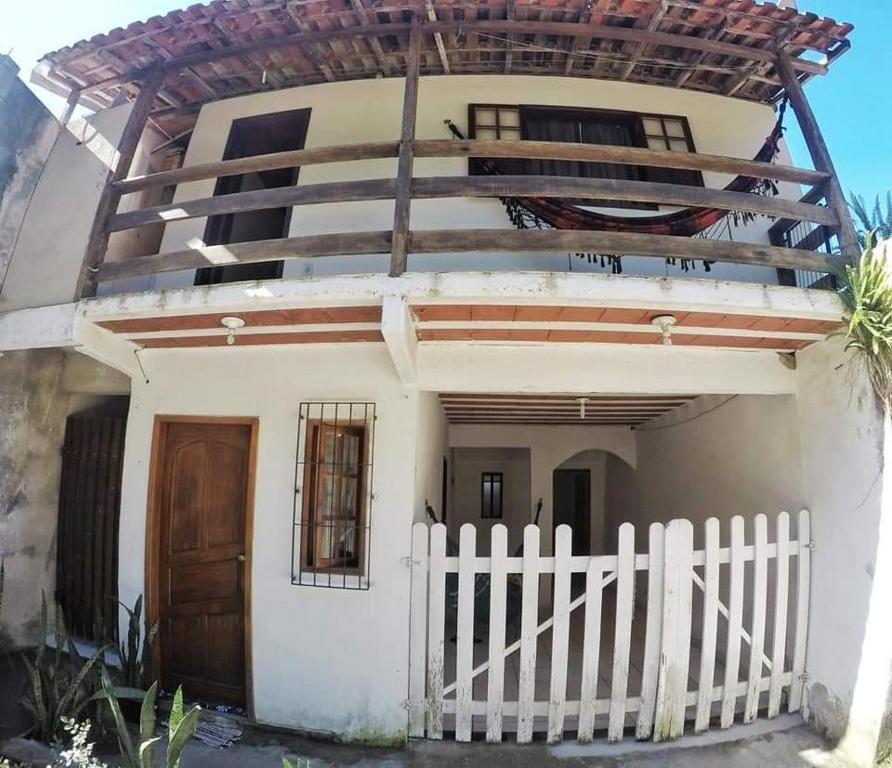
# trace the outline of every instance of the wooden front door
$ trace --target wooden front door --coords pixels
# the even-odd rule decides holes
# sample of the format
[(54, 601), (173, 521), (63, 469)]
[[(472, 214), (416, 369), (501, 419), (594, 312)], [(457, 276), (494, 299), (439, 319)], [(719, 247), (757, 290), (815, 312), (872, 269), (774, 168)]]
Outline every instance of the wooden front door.
[(252, 423), (197, 423), (174, 421), (161, 424), (158, 459), (159, 483), (157, 489), (158, 563), (156, 605), (160, 621), (161, 683), (170, 692), (181, 684), (188, 696), (246, 706), (246, 613), (249, 527), (248, 512), (250, 507), (253, 429)]

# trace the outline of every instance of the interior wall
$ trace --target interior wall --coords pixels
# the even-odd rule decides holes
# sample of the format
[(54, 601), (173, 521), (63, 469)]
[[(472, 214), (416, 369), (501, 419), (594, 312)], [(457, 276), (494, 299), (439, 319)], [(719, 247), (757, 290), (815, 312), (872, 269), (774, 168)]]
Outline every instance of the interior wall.
[(627, 427), (584, 426), (502, 425), (451, 425), (449, 432), (450, 445), (453, 449), (464, 448), (488, 448), (492, 446), (529, 449), (530, 458), (530, 515), (525, 522), (531, 521), (538, 499), (543, 500), (540, 518), (541, 540), (540, 550), (543, 555), (551, 554), (553, 545), (553, 470), (569, 459), (585, 451), (604, 451), (615, 455), (630, 466), (636, 466), (636, 449), (634, 432)]
[[(453, 503), (448, 521), (449, 530), (457, 541), (460, 527), (467, 522), (474, 525), (477, 531), (477, 552), (488, 553), (490, 549), (491, 529), (494, 524), (503, 524), (508, 527), (508, 551), (513, 552), (522, 542), (524, 528), (531, 520), (533, 504), (530, 493), (530, 449), (494, 447), (490, 448), (458, 448), (453, 451), (452, 488)], [(481, 493), (482, 472), (501, 472), (503, 477), (502, 519), (482, 518)]]
[[(794, 513), (803, 507), (796, 402), (792, 396), (722, 396), (705, 396), (634, 431), (638, 461), (636, 470), (609, 456), (607, 470), (607, 502), (608, 532), (614, 537), (609, 543), (614, 546), (617, 528), (625, 521), (635, 524), (642, 547), (646, 548), (648, 524), (685, 517), (695, 524), (695, 545), (703, 541), (703, 522), (713, 516), (725, 521), (738, 514), (750, 521), (758, 512), (772, 516), (784, 510)], [(730, 535), (729, 526), (722, 525), (723, 541)]]

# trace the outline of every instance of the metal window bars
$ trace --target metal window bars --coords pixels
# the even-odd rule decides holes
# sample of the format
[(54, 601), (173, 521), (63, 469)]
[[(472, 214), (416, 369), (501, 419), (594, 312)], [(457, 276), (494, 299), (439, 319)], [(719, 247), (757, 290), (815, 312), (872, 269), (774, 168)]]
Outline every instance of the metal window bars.
[(291, 580), (293, 585), (358, 590), (366, 590), (370, 588), (371, 530), (374, 441), (376, 415), (375, 402), (320, 402), (300, 403), (293, 514)]

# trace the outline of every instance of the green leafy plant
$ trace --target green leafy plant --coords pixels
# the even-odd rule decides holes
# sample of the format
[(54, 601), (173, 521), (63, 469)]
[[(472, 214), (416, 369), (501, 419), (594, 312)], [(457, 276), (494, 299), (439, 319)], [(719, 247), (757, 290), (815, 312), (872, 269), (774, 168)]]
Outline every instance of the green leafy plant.
[(33, 733), (39, 739), (48, 743), (58, 742), (63, 732), (65, 718), (75, 718), (89, 701), (96, 684), (95, 672), (108, 645), (100, 647), (86, 660), (81, 657), (74, 643), (68, 635), (61, 606), (55, 605), (55, 648), (49, 648), (47, 600), (42, 593), (40, 621), (40, 642), (32, 658), (28, 653), (23, 653), (21, 657), (27, 671), (27, 685), (23, 704), (34, 719)]
[(282, 768), (309, 768), (310, 764), (309, 759), (305, 758), (297, 758), (297, 762), (290, 761), (287, 757), (282, 757)]
[(892, 238), (892, 191), (888, 191), (883, 202), (878, 194), (871, 208), (863, 197), (851, 192), (851, 199), (849, 206), (853, 213), (856, 226), (859, 230), (859, 235), (862, 247), (866, 248), (868, 244), (868, 237), (871, 233), (881, 241)]
[[(152, 647), (158, 631), (159, 625), (157, 621), (149, 628), (148, 622), (142, 622), (142, 609), (143, 597), (139, 596), (136, 601), (132, 610), (121, 602), (121, 606), (128, 612), (128, 632), (126, 644), (122, 642), (119, 647), (119, 655), (121, 663), (122, 681), (125, 686), (144, 689), (148, 687), (149, 681), (148, 676), (150, 672)], [(146, 638), (140, 643), (144, 628)]]
[(81, 723), (69, 718), (63, 718), (64, 729), (71, 737), (71, 744), (70, 748), (60, 753), (58, 764), (78, 768), (107, 768), (106, 764), (99, 761), (93, 756), (94, 744), (88, 741), (91, 728), (90, 720), (86, 720)]
[(852, 352), (862, 362), (875, 393), (886, 408), (892, 405), (892, 287), (886, 259), (875, 247), (875, 237), (873, 232), (868, 232), (864, 250), (858, 264), (854, 266), (847, 266), (840, 293), (846, 308), (845, 320), (846, 350)]
[[(107, 672), (103, 670), (101, 695), (108, 701), (115, 723), (121, 754), (124, 759), (124, 764), (130, 768), (157, 768), (155, 747), (164, 737), (155, 735), (156, 725), (155, 710), (158, 686), (156, 682), (151, 685), (143, 700), (140, 715), (140, 727), (139, 742), (136, 746), (131, 737), (118, 700), (118, 695)], [(178, 768), (182, 751), (189, 738), (194, 734), (200, 715), (200, 708), (195, 706), (184, 712), (182, 687), (175, 694), (168, 723), (168, 741), (165, 761), (163, 765), (167, 768)]]

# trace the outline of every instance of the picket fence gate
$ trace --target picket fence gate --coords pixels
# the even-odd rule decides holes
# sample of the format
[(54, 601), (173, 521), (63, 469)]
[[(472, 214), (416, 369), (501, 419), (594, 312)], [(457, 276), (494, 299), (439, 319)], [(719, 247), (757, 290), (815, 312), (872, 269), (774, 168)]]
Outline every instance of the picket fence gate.
[[(529, 743), (538, 730), (553, 744), (573, 729), (582, 744), (593, 741), (598, 719), (605, 721), (608, 741), (622, 740), (626, 728), (634, 725), (636, 739), (660, 741), (681, 737), (688, 721), (699, 734), (712, 726), (731, 727), (739, 710), (742, 723), (752, 722), (760, 712), (776, 718), (785, 702), (787, 712), (799, 711), (802, 702), (808, 614), (811, 542), (808, 511), (798, 514), (797, 539), (790, 539), (790, 517), (785, 511), (776, 517), (770, 544), (768, 518), (760, 513), (752, 521), (752, 543), (746, 543), (744, 518), (731, 518), (729, 546), (720, 546), (720, 521), (714, 518), (704, 522), (703, 549), (694, 550), (694, 525), (683, 519), (649, 526), (647, 554), (635, 553), (635, 527), (627, 523), (619, 527), (617, 555), (571, 556), (572, 529), (563, 524), (555, 530), (555, 556), (540, 556), (540, 530), (532, 524), (523, 529), (523, 554), (513, 557), (507, 555), (508, 530), (503, 524), (492, 527), (490, 555), (477, 556), (475, 526), (461, 526), (457, 556), (447, 556), (447, 527), (417, 523), (412, 532), (410, 646), (409, 737), (441, 739), (450, 724), (458, 741), (470, 741), (474, 733), (484, 733), (488, 742), (502, 742), (504, 732), (515, 731), (517, 743)], [(640, 690), (629, 693), (629, 677), (637, 572), (648, 593), (636, 624), (644, 633), (643, 652), (639, 660)], [(606, 683), (599, 680), (603, 599), (608, 587), (615, 587), (612, 661)], [(582, 608), (581, 668), (570, 669), (568, 651), (572, 614)], [(505, 701), (506, 660), (518, 653), (516, 700)], [(537, 696), (537, 649), (548, 665), (548, 692)], [(475, 665), (475, 626), (488, 622), (488, 646), (479, 638), (476, 646), (483, 659)], [(515, 613), (519, 599), (519, 638), (509, 644), (506, 639)], [(568, 673), (578, 678), (579, 697), (568, 701)], [(474, 680), (486, 674), (484, 695), (474, 697)], [(445, 680), (448, 647), (455, 679)], [(584, 574), (584, 588), (570, 580), (575, 573)], [(699, 630), (692, 663), (692, 626)], [(540, 645), (550, 632), (546, 655)], [(697, 672), (692, 689), (688, 679)]]

